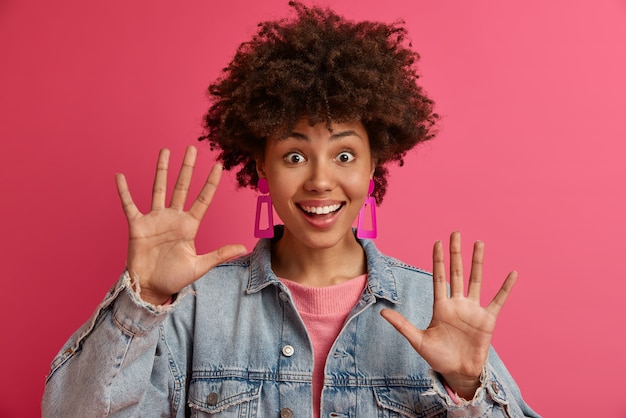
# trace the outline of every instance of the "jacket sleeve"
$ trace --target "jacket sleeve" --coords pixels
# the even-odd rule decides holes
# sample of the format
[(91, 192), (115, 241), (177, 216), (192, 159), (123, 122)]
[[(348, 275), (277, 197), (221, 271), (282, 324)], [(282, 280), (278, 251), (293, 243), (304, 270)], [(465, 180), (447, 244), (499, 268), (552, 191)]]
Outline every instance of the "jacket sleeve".
[(157, 307), (142, 301), (131, 288), (129, 275), (125, 273), (115, 286), (111, 289), (90, 319), (74, 333), (52, 362), (51, 370), (47, 378), (42, 404), (42, 417), (135, 416), (139, 413), (143, 416), (184, 416), (184, 379), (164, 339), (162, 324), (178, 302), (166, 307)]
[(459, 399), (458, 401), (453, 400), (446, 389), (442, 377), (433, 372), (433, 393), (441, 398), (448, 412), (448, 417), (489, 417), (516, 418), (520, 417), (541, 418), (523, 400), (519, 389), (503, 363), (492, 348), (489, 355), (488, 363), (484, 368), (480, 379), (481, 385), (472, 400)]

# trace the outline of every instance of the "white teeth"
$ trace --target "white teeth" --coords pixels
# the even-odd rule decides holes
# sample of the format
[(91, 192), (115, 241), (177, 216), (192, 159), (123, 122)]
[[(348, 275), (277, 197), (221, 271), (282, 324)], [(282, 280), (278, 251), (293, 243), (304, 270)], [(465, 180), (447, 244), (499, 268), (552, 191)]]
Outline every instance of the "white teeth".
[(341, 207), (341, 204), (336, 204), (334, 205), (324, 206), (320, 207), (308, 206), (302, 206), (302, 209), (306, 212), (316, 214), (327, 214), (333, 212), (337, 210)]

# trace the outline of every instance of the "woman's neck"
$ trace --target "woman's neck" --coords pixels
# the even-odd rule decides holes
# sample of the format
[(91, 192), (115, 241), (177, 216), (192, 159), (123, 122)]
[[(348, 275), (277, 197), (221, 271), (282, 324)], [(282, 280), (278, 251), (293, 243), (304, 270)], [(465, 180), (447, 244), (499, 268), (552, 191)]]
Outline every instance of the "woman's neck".
[(327, 248), (310, 248), (295, 238), (286, 228), (282, 238), (273, 244), (272, 251), (272, 268), (277, 276), (287, 279), (300, 284), (315, 287), (322, 287), (336, 285), (366, 273), (367, 269), (365, 252), (352, 233), (348, 235), (334, 246)]

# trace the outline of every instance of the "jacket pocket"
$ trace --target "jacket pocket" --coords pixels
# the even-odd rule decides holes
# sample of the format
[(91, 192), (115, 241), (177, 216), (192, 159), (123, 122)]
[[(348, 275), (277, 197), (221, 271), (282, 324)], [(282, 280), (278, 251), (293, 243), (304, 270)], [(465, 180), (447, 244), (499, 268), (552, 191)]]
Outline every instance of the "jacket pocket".
[(374, 393), (377, 405), (379, 409), (379, 418), (443, 418), (447, 415), (445, 409), (438, 401), (437, 396), (430, 395), (426, 395), (423, 387), (419, 388), (411, 387), (374, 387)]
[(219, 379), (215, 378), (208, 379), (202, 378), (197, 378), (191, 380), (189, 391), (188, 399), (193, 417), (213, 416), (226, 418), (230, 417), (245, 418), (253, 418), (257, 416), (258, 403), (261, 387), (261, 382), (251, 382), (243, 379), (227, 378), (223, 378)]

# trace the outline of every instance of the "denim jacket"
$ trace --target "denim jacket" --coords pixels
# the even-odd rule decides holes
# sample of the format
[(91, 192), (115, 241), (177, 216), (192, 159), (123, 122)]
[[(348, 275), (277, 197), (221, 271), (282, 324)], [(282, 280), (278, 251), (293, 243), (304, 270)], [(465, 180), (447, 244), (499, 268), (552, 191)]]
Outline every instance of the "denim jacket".
[[(118, 417), (311, 417), (313, 357), (311, 342), (287, 287), (280, 282), (271, 269), (270, 240), (260, 240), (251, 254), (216, 267), (180, 293), (173, 304), (166, 307), (156, 307), (142, 301), (132, 289), (129, 276), (126, 272), (107, 295), (90, 320), (73, 335), (53, 361), (43, 397), (43, 417), (113, 416)], [(448, 395), (440, 379), (402, 336), (379, 314), (382, 308), (397, 309), (419, 328), (426, 329), (431, 319), (433, 299), (431, 275), (380, 253), (370, 240), (359, 241), (366, 253), (368, 270), (367, 287), (349, 315), (327, 358), (320, 417), (510, 417), (537, 416), (523, 401), (517, 386), (493, 349), (481, 377), (482, 385), (473, 400), (456, 404)]]

